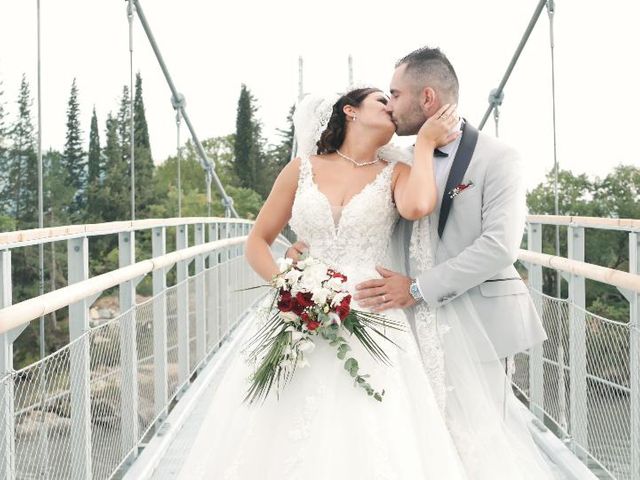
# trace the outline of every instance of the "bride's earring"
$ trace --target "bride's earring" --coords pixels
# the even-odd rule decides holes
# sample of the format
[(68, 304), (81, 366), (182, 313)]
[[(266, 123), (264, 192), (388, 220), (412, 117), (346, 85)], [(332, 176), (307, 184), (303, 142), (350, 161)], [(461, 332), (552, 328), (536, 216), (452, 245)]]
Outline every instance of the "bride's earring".
[(356, 115), (353, 115), (352, 117), (352, 121), (356, 121)]

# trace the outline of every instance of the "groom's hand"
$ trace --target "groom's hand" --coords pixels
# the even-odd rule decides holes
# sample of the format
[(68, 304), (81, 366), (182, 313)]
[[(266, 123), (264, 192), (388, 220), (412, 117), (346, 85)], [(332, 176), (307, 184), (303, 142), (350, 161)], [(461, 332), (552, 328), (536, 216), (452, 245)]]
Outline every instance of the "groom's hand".
[(409, 290), (411, 282), (411, 278), (379, 266), (375, 268), (383, 278), (362, 282), (356, 286), (357, 293), (353, 298), (358, 301), (360, 306), (368, 308), (376, 312), (380, 312), (392, 308), (405, 308), (414, 305), (416, 302), (410, 294)]

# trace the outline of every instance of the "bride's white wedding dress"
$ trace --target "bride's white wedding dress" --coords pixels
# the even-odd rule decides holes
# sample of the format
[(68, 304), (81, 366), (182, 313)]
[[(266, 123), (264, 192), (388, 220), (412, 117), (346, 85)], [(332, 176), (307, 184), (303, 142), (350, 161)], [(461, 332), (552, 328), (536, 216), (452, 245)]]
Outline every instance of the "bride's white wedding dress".
[[(298, 370), (278, 399), (272, 394), (264, 404), (251, 405), (241, 404), (248, 387), (247, 379), (252, 370), (240, 357), (235, 359), (222, 380), (180, 475), (183, 479), (268, 480), (374, 480), (463, 479), (467, 478), (424, 369), (415, 338), (407, 324), (407, 332), (388, 332), (403, 350), (380, 339), (393, 364), (386, 367), (372, 359), (356, 341), (352, 342), (352, 355), (360, 362), (360, 371), (371, 375), (369, 380), (374, 389), (386, 391), (382, 402), (376, 401), (362, 389), (354, 386), (334, 348), (319, 340), (315, 349), (308, 357), (310, 366)], [(393, 164), (386, 165), (375, 178), (342, 209), (333, 209), (314, 181), (310, 160), (305, 158), (301, 163), (299, 182), (290, 223), (296, 234), (310, 245), (310, 254), (334, 266), (347, 275), (350, 288), (361, 281), (379, 276), (374, 266), (388, 263), (388, 244), (398, 214), (392, 202), (391, 187)], [(386, 312), (397, 320), (406, 321), (406, 315), (400, 310)]]
[[(180, 473), (181, 479), (266, 480), (496, 480), (538, 480), (554, 478), (533, 443), (525, 423), (513, 407), (516, 400), (509, 390), (500, 388), (506, 377), (478, 318), (468, 301), (468, 309), (442, 308), (437, 318), (423, 306), (416, 309), (416, 338), (402, 310), (391, 310), (384, 313), (407, 324), (407, 332), (386, 332), (402, 349), (381, 341), (393, 364), (389, 367), (376, 362), (355, 340), (351, 354), (360, 362), (360, 371), (371, 375), (369, 381), (375, 390), (385, 389), (384, 401), (378, 402), (352, 383), (334, 349), (320, 340), (308, 358), (310, 366), (298, 370), (278, 399), (272, 394), (264, 404), (250, 406), (242, 403), (252, 370), (240, 356), (232, 362), (212, 400), (193, 447)], [(290, 224), (296, 234), (310, 245), (310, 254), (332, 265), (347, 275), (349, 288), (366, 279), (379, 278), (375, 265), (391, 265), (390, 239), (398, 214), (392, 200), (391, 183), (394, 164), (390, 163), (344, 207), (332, 206), (314, 181), (311, 160), (301, 158), (299, 179)], [(421, 268), (429, 268), (428, 236), (420, 236), (422, 244), (411, 246), (423, 252)], [(262, 317), (251, 317), (246, 340), (257, 328)]]

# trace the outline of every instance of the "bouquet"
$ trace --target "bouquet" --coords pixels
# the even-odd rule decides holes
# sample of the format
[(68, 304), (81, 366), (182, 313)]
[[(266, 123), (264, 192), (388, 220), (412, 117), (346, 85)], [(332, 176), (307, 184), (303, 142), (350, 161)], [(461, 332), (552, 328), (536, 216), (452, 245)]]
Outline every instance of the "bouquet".
[(350, 305), (351, 297), (346, 288), (347, 277), (313, 257), (307, 257), (294, 264), (290, 259), (282, 260), (280, 265), (281, 273), (273, 278), (271, 283), (274, 293), (267, 320), (247, 343), (248, 359), (256, 364), (256, 368), (250, 379), (250, 386), (244, 401), (253, 402), (266, 399), (271, 389), (275, 387), (277, 395), (291, 379), (297, 368), (303, 368), (309, 364), (307, 358), (313, 351), (316, 341), (325, 341), (336, 348), (337, 358), (344, 361), (344, 368), (354, 380), (354, 384), (378, 401), (382, 401), (385, 391), (377, 392), (368, 382), (369, 375), (360, 373), (358, 361), (347, 353), (352, 350), (347, 337), (352, 338), (361, 343), (369, 354), (382, 363), (390, 364), (389, 357), (375, 340), (374, 336), (383, 338), (397, 346), (385, 333), (387, 328), (404, 331), (405, 325), (381, 315), (352, 309)]

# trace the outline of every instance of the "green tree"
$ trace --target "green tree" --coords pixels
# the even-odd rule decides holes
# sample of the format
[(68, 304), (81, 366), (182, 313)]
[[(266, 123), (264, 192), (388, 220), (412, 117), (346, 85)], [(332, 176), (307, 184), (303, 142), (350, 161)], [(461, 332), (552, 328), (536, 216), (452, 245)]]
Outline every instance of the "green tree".
[[(619, 218), (640, 218), (640, 169), (634, 166), (619, 166), (603, 179), (596, 178), (593, 182), (585, 174), (576, 176), (568, 171), (559, 171), (559, 215), (608, 217)], [(628, 235), (622, 232), (593, 229), (587, 229), (585, 235), (585, 261), (597, 265), (628, 271)], [(595, 282), (587, 281), (587, 292), (586, 305), (591, 312), (611, 318), (628, 318), (628, 303), (615, 288)], [(540, 184), (526, 196), (530, 214), (554, 214), (554, 199), (553, 176), (550, 172), (545, 183)], [(543, 226), (543, 252), (555, 256), (555, 226)], [(543, 269), (544, 291), (549, 294), (556, 295), (556, 272), (550, 269)], [(560, 233), (561, 256), (567, 256), (567, 228), (562, 226)]]
[[(8, 129), (6, 123), (6, 109), (4, 97), (3, 83), (0, 79), (0, 165), (6, 165), (9, 163), (8, 154), (9, 139), (8, 138)], [(6, 168), (0, 169), (0, 232), (10, 230), (15, 226), (15, 222), (9, 215), (7, 210), (9, 203), (7, 198), (5, 198), (6, 191), (6, 187), (8, 180)]]
[(131, 205), (130, 201), (131, 187), (130, 162), (131, 148), (130, 125), (130, 96), (128, 86), (124, 85), (120, 102), (120, 106), (116, 118), (116, 125), (118, 142), (120, 149), (122, 164), (125, 168), (121, 172), (120, 180), (122, 183), (122, 187), (127, 189), (126, 196), (127, 199), (123, 205), (129, 215), (120, 219), (131, 218)]
[(153, 179), (154, 167), (150, 146), (150, 141), (144, 106), (142, 84), (142, 79), (140, 73), (137, 73), (136, 79), (133, 112), (134, 116), (134, 140), (135, 172), (135, 186), (136, 218), (147, 216), (150, 207), (154, 200), (153, 193), (153, 189), (149, 187)]
[(84, 219), (86, 206), (87, 174), (87, 161), (82, 146), (82, 135), (79, 116), (80, 116), (77, 85), (75, 78), (72, 83), (67, 109), (66, 132), (66, 139), (63, 156), (66, 173), (66, 181), (74, 188), (74, 194), (72, 202), (69, 206), (70, 217), (75, 221), (80, 221)]
[(262, 194), (266, 192), (262, 181), (264, 177), (263, 160), (264, 141), (261, 134), (262, 126), (256, 117), (257, 109), (256, 100), (246, 85), (242, 84), (237, 109), (236, 127), (234, 149), (234, 167), (239, 182), (238, 186), (255, 190)]
[[(233, 160), (234, 144), (234, 135), (205, 139), (202, 143), (208, 157), (214, 162), (216, 172), (229, 195), (234, 199), (234, 205), (240, 216), (248, 218), (254, 218), (262, 205), (262, 197), (253, 190), (240, 187)], [(196, 149), (190, 141), (184, 146), (181, 164), (181, 183), (183, 199), (183, 216), (199, 215), (207, 215), (206, 174), (200, 162)], [(154, 182), (157, 201), (151, 209), (153, 217), (172, 217), (177, 216), (178, 193), (177, 186), (177, 157), (171, 156), (157, 167)], [(219, 216), (225, 215), (220, 195), (214, 188), (212, 192), (212, 215)]]
[(264, 173), (260, 190), (265, 198), (271, 189), (274, 182), (281, 170), (288, 164), (291, 159), (295, 134), (293, 120), (293, 114), (295, 110), (295, 104), (290, 109), (286, 119), (286, 127), (277, 129), (277, 133), (280, 138), (279, 142), (269, 148), (264, 168)]
[(32, 102), (29, 85), (24, 74), (21, 81), (18, 103), (18, 116), (9, 133), (10, 145), (8, 154), (6, 183), (2, 186), (5, 192), (3, 196), (7, 201), (9, 215), (15, 218), (17, 229), (34, 228), (37, 224), (37, 194), (38, 190), (37, 163), (33, 122), (31, 116), (31, 110)]
[(129, 189), (129, 180), (127, 158), (121, 143), (120, 126), (119, 119), (109, 114), (106, 121), (106, 144), (103, 152), (105, 156), (105, 172), (103, 184), (98, 198), (100, 207), (99, 209), (101, 218), (105, 221), (125, 220), (130, 217)]
[(87, 198), (87, 220), (91, 222), (98, 222), (102, 220), (99, 202), (100, 202), (100, 191), (104, 175), (105, 166), (102, 157), (97, 116), (94, 106), (93, 110), (90, 127), (88, 155), (88, 175)]

